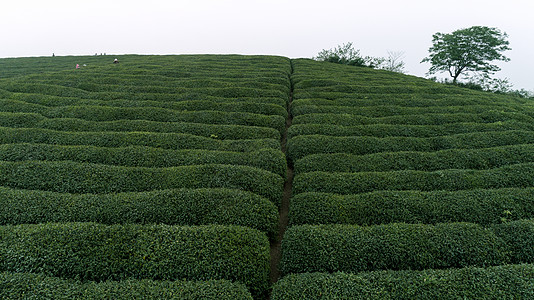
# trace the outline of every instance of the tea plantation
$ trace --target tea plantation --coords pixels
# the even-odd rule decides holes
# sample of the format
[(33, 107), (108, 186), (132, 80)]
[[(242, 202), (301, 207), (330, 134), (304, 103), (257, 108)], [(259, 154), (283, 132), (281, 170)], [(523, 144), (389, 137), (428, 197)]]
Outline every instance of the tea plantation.
[(154, 56), (124, 55), (113, 65), (114, 56), (60, 57), (0, 59), (0, 299), (462, 299), (534, 299), (534, 106), (529, 100), (479, 92), (438, 84), (421, 78), (367, 68), (271, 56), (204, 55)]

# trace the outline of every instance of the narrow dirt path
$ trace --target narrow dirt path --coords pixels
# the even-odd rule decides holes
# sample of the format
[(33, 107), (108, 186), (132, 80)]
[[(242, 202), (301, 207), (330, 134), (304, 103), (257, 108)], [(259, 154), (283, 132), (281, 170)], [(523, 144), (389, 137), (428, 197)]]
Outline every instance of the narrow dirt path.
[[(279, 278), (279, 264), (281, 257), (281, 242), (288, 224), (288, 220), (289, 204), (291, 196), (293, 177), (293, 166), (288, 163), (288, 166), (286, 174), (286, 180), (284, 184), (284, 189), (281, 207), (280, 209), (279, 226), (279, 231), (277, 241), (271, 243), (270, 253), (271, 257), (271, 273), (270, 278), (273, 285)], [(282, 152), (287, 155), (287, 132), (292, 123), (292, 117), (289, 112), (286, 122), (286, 127), (282, 137), (281, 144)], [(293, 68), (292, 61), (290, 61), (291, 65), (291, 70), (290, 77), (291, 85), (289, 98), (288, 113), (290, 109), (293, 98), (293, 85), (291, 77), (293, 73)]]

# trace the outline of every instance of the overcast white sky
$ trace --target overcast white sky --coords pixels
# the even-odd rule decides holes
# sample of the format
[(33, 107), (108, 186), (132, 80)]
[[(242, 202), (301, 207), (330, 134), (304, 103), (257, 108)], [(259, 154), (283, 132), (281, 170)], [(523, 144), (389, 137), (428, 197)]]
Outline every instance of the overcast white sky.
[(269, 54), (294, 58), (315, 56), (321, 49), (329, 49), (347, 42), (352, 42), (362, 55), (386, 56), (388, 51), (404, 51), (408, 74), (424, 76), (430, 65), (419, 63), (428, 53), (433, 34), (437, 32), (449, 33), (457, 29), (478, 25), (496, 27), (508, 34), (512, 50), (505, 53), (512, 61), (499, 64), (502, 68), (494, 77), (509, 78), (515, 89), (523, 88), (534, 91), (534, 81), (532, 74), (534, 67), (534, 0), (453, 0), (443, 1), (419, 0), (327, 0), (323, 1), (309, 0), (284, 1), (280, 0), (89, 0), (82, 1), (74, 0), (2, 0), (0, 6), (0, 57), (47, 56), (53, 53), (57, 55), (91, 55), (95, 53), (122, 54), (200, 54), (204, 53)]

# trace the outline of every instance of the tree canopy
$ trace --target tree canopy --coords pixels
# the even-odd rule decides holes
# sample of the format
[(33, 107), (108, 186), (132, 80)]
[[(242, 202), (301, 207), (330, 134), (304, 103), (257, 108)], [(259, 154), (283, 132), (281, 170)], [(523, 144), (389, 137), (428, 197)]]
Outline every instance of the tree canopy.
[(439, 72), (448, 72), (453, 79), (455, 84), (459, 76), (468, 72), (478, 72), (484, 75), (488, 75), (500, 70), (498, 66), (491, 63), (496, 60), (509, 61), (510, 59), (503, 55), (502, 52), (511, 49), (507, 40), (508, 35), (496, 28), (481, 26), (474, 26), (469, 28), (457, 30), (451, 33), (444, 34), (439, 32), (433, 35), (433, 45), (429, 49), (429, 55), (420, 62), (430, 62), (432, 66), (429, 70), (428, 74), (433, 74)]
[(402, 60), (404, 57), (404, 52), (400, 51), (396, 52), (388, 51), (388, 58), (381, 57), (361, 56), (360, 51), (354, 48), (352, 42), (348, 42), (332, 49), (320, 51), (317, 56), (313, 58), (315, 60), (355, 66), (360, 66), (386, 70), (396, 72), (403, 73), (405, 64)]
[(347, 43), (342, 45), (338, 45), (336, 48), (327, 50), (324, 49), (318, 53), (317, 57), (314, 58), (315, 60), (324, 61), (342, 64), (360, 66), (367, 66), (370, 61), (370, 57), (362, 57), (359, 50), (354, 48), (352, 42)]

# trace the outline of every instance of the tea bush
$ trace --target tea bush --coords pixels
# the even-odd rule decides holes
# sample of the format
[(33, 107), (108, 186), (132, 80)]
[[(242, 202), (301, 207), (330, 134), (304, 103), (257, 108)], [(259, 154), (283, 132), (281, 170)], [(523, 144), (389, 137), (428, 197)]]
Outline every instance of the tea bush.
[(528, 220), (520, 220), (494, 225), (492, 228), (495, 233), (505, 241), (508, 246), (511, 253), (511, 259), (512, 263), (533, 262), (534, 260), (534, 219)]
[(124, 167), (64, 161), (55, 162), (39, 161), (5, 162), (0, 160), (0, 186), (22, 189), (29, 189), (69, 193), (101, 193), (140, 192), (165, 189), (182, 188), (223, 188), (238, 189), (255, 193), (268, 199), (279, 206), (281, 200), (284, 179), (280, 176), (260, 169), (244, 166), (220, 165), (205, 165), (162, 168)]
[(101, 147), (113, 147), (146, 146), (156, 148), (171, 149), (176, 150), (195, 149), (242, 152), (256, 151), (265, 148), (280, 149), (280, 143), (278, 140), (265, 138), (261, 139), (219, 140), (215, 138), (205, 137), (181, 133), (134, 132), (113, 132), (99, 131), (93, 132), (59, 131), (36, 128), (12, 128), (0, 127), (0, 143), (4, 144), (13, 143), (31, 143), (46, 144), (69, 145), (83, 145)]
[(0, 100), (0, 111), (5, 112), (15, 112), (38, 113), (48, 118), (74, 118), (92, 121), (114, 121), (127, 119), (128, 120), (143, 120), (161, 122), (186, 122), (212, 124), (255, 126), (273, 128), (281, 132), (285, 129), (285, 117), (278, 115), (267, 115), (244, 112), (229, 112), (212, 110), (188, 111), (177, 111), (169, 109), (153, 107), (120, 107), (98, 106), (74, 106), (46, 107), (39, 105), (13, 100)]
[(509, 165), (498, 168), (485, 170), (440, 170), (431, 172), (408, 170), (380, 172), (338, 173), (316, 172), (305, 173), (295, 176), (293, 188), (293, 194), (308, 192), (318, 192), (344, 194), (355, 194), (383, 190), (417, 190), (421, 191), (448, 190), (452, 191), (481, 188), (487, 189), (512, 187), (523, 188), (534, 186), (534, 163), (525, 163), (523, 164)]
[(494, 110), (498, 107), (515, 108), (519, 109), (523, 106), (521, 101), (507, 97), (498, 98), (493, 94), (480, 93), (476, 95), (468, 96), (459, 94), (441, 93), (398, 93), (394, 94), (386, 93), (360, 93), (356, 94), (346, 94), (344, 97), (335, 99), (309, 98), (301, 98), (294, 100), (302, 105), (331, 106), (365, 107), (376, 106), (393, 106), (416, 107), (447, 106), (476, 105), (490, 105), (495, 107)]
[(63, 279), (55, 277), (49, 277), (39, 274), (1, 272), (0, 277), (0, 298), (5, 299), (48, 299), (52, 300), (61, 299), (131, 299), (135, 298), (150, 299), (223, 299), (231, 300), (238, 299), (253, 299), (245, 285), (224, 280), (192, 281), (176, 281), (136, 280), (131, 279), (119, 281), (85, 282)]
[(420, 137), (424, 138), (442, 136), (466, 133), (496, 131), (519, 130), (532, 130), (534, 127), (531, 123), (525, 123), (512, 120), (508, 120), (503, 122), (487, 123), (455, 123), (440, 125), (413, 125), (391, 124), (374, 124), (350, 126), (346, 126), (322, 124), (302, 124), (292, 125), (288, 130), (288, 137), (292, 138), (301, 135), (349, 136), (362, 136), (385, 137), (401, 136), (408, 137)]
[(417, 271), (377, 271), (354, 274), (337, 272), (332, 274), (326, 273), (314, 273), (290, 274), (283, 278), (274, 285), (271, 299), (277, 300), (310, 299), (412, 299), (529, 299), (534, 297), (534, 265), (523, 264), (525, 265), (507, 265), (483, 268), (477, 267), (470, 267), (458, 269), (431, 270)]
[(72, 118), (47, 118), (35, 113), (0, 113), (0, 126), (4, 127), (21, 128), (37, 128), (61, 131), (91, 131), (95, 132), (99, 131), (128, 132), (137, 131), (157, 133), (181, 133), (213, 138), (221, 140), (230, 139), (263, 139), (267, 138), (280, 139), (280, 132), (273, 128), (236, 125), (218, 125), (195, 123), (173, 122), (161, 122), (141, 120), (94, 121), (90, 121)]
[(240, 165), (256, 167), (279, 175), (285, 178), (286, 174), (286, 162), (285, 157), (281, 151), (270, 148), (265, 148), (249, 152), (238, 152), (207, 150), (198, 150), (192, 149), (176, 150), (137, 146), (120, 147), (116, 148), (112, 147), (78, 146), (67, 146), (44, 144), (37, 144), (22, 143), (18, 144), (0, 144), (0, 160), (7, 161), (19, 161), (32, 160), (55, 161), (65, 160), (121, 166), (138, 167), (150, 167), (155, 168), (191, 165), (217, 164)]
[(375, 118), (349, 114), (335, 114), (331, 113), (319, 114), (310, 114), (295, 116), (293, 120), (293, 124), (325, 124), (347, 126), (351, 126), (373, 124), (391, 124), (414, 125), (441, 125), (451, 123), (469, 122), (482, 123), (488, 123), (503, 122), (509, 120), (514, 120), (527, 123), (534, 121), (532, 118), (524, 114), (515, 112), (503, 112), (495, 110), (491, 110), (477, 114), (460, 113), (446, 114), (426, 114), (404, 115)]
[(278, 209), (272, 202), (253, 193), (229, 189), (175, 189), (140, 192), (102, 194), (73, 194), (31, 190), (15, 189), (0, 187), (0, 225), (35, 224), (53, 222), (95, 222), (105, 224), (157, 224), (180, 225), (202, 225), (213, 224), (246, 226), (266, 233), (273, 241), (276, 237), (278, 226)]
[(293, 138), (288, 141), (288, 156), (293, 162), (308, 155), (322, 153), (344, 153), (361, 155), (382, 152), (413, 151), (433, 151), (449, 149), (466, 149), (483, 148), (528, 143), (534, 143), (534, 131), (529, 131), (519, 130), (517, 131), (504, 131), (477, 133), (470, 133), (426, 138), (406, 137), (392, 137), (380, 138), (365, 136), (359, 136), (337, 137), (318, 135), (300, 136)]
[(353, 114), (376, 118), (383, 117), (401, 115), (428, 114), (437, 114), (469, 113), (476, 114), (497, 108), (504, 112), (516, 112), (516, 109), (509, 107), (486, 105), (473, 105), (451, 106), (447, 106), (409, 107), (389, 105), (364, 107), (330, 106), (304, 105), (299, 104), (298, 99), (292, 102), (291, 111), (292, 115), (297, 116), (307, 114), (321, 113), (344, 114)]
[(464, 223), (448, 223), (432, 225), (396, 223), (392, 224), (363, 227), (351, 225), (301, 225), (288, 228), (282, 241), (282, 258), (280, 264), (281, 274), (313, 272), (356, 272), (376, 270), (414, 270), (452, 268), (472, 266), (478, 266), (482, 267), (505, 264), (511, 261), (504, 241), (488, 229), (476, 224)]
[(410, 170), (433, 171), (447, 169), (488, 169), (500, 167), (513, 164), (526, 163), (534, 161), (534, 144), (519, 144), (513, 145), (487, 148), (469, 149), (450, 149), (431, 152), (410, 152), (406, 151), (394, 152), (385, 152), (363, 155), (356, 155), (343, 153), (321, 154), (315, 154), (307, 156), (299, 160), (295, 164), (295, 171), (297, 174), (316, 171), (335, 172), (357, 172), (380, 171)]
[(420, 191), (394, 191), (390, 190), (350, 195), (345, 195), (322, 193), (305, 193), (297, 194), (291, 199), (289, 217), (289, 225), (318, 224), (327, 224), (331, 223), (340, 224), (371, 225), (393, 223), (422, 223), (429, 224), (455, 222), (466, 222), (475, 223), (487, 226), (513, 220), (534, 218), (534, 188), (479, 189), (458, 191), (442, 191), (436, 190), (424, 192)]
[(97, 281), (131, 279), (174, 280), (212, 280), (224, 279), (243, 283), (256, 295), (263, 293), (268, 288), (269, 264), (269, 242), (263, 233), (246, 227), (213, 225), (193, 227), (186, 227), (162, 225), (103, 225), (92, 223), (50, 223), (34, 225), (0, 226), (0, 271), (41, 273), (48, 276)]

